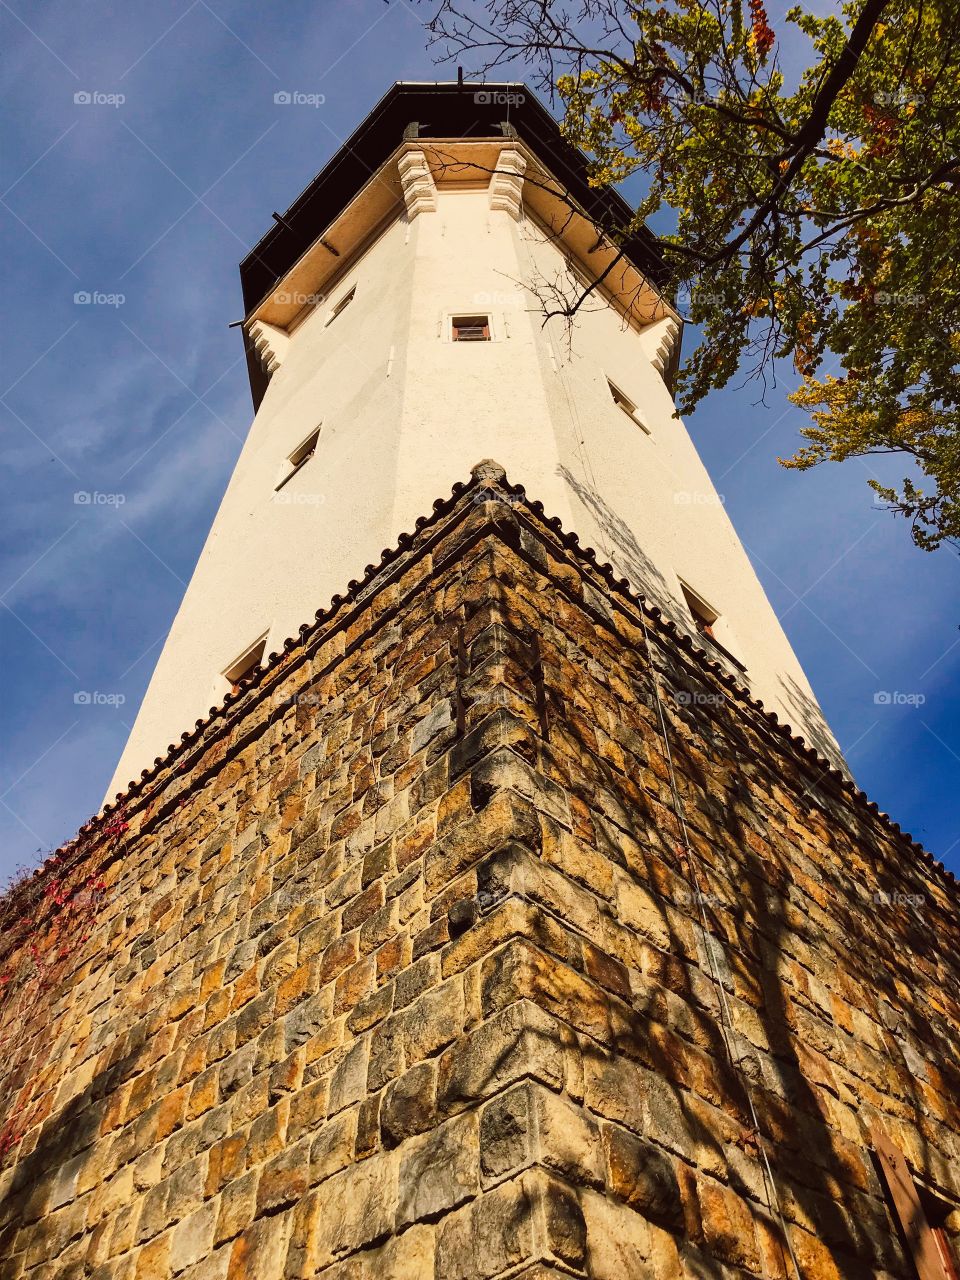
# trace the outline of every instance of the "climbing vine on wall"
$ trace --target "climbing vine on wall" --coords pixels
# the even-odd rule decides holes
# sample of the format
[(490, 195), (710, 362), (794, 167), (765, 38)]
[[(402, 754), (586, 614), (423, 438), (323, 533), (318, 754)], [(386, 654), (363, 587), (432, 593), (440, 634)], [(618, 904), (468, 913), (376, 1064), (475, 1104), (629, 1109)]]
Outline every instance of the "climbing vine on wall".
[(0, 899), (0, 1068), (4, 1077), (0, 1089), (0, 1163), (17, 1147), (30, 1127), (43, 1119), (43, 1068), (52, 1043), (51, 1012), (58, 988), (77, 967), (79, 955), (101, 916), (108, 888), (98, 867), (120, 846), (129, 823), (121, 810), (95, 832), (82, 835), (47, 858), (40, 873), (18, 876)]

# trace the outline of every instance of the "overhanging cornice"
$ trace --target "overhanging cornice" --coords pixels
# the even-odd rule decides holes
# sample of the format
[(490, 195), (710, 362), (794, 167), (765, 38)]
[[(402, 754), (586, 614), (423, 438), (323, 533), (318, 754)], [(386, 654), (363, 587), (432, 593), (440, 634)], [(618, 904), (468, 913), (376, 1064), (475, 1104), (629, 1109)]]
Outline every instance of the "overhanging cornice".
[[(398, 83), (393, 85), (362, 123), (244, 259), (240, 267), (245, 313), (250, 314), (368, 183), (400, 145), (409, 126), (415, 123), (419, 140), (504, 138), (503, 124), (508, 124), (519, 140), (536, 155), (596, 224), (626, 227), (632, 219), (631, 207), (614, 191), (589, 186), (586, 157), (563, 138), (558, 124), (524, 83), (466, 82), (427, 84)], [(622, 249), (635, 268), (656, 284), (664, 281), (664, 269), (653, 234), (645, 231), (623, 241)]]

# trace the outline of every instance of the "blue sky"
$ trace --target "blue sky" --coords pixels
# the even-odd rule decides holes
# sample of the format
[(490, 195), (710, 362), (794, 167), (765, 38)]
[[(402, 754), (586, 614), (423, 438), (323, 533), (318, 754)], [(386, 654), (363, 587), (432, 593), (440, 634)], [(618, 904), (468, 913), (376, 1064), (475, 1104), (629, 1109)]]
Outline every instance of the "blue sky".
[[(2, 383), (5, 536), (0, 547), (0, 638), (6, 687), (0, 782), (0, 877), (67, 839), (98, 805), (252, 418), (239, 334), (226, 326), (242, 315), (237, 263), (270, 225), (270, 211), (285, 208), (395, 79), (449, 79), (427, 53), (419, 6), (378, 0), (283, 5), (199, 0), (161, 5), (52, 2), (41, 6), (3, 3), (7, 120), (0, 215), (6, 322)], [(930, 556), (912, 548), (905, 527), (873, 503), (862, 461), (800, 475), (783, 471), (775, 459), (794, 450), (805, 417), (786, 402), (789, 378), (760, 404), (752, 386), (713, 396), (687, 423), (862, 788), (959, 874), (960, 836), (956, 800), (960, 767), (958, 560), (948, 549)], [(280, 89), (325, 96), (322, 107), (274, 105)], [(875, 474), (900, 478), (886, 458)]]

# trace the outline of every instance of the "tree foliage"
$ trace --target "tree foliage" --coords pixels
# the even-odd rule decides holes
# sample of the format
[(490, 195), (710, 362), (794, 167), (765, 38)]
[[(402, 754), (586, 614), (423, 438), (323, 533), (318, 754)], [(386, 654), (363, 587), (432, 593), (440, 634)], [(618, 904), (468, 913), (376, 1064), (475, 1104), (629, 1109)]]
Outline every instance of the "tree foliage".
[(533, 66), (538, 86), (560, 96), (565, 136), (588, 154), (592, 183), (606, 186), (642, 173), (645, 191), (627, 233), (669, 216), (670, 230), (659, 237), (672, 296), (703, 336), (678, 375), (678, 406), (687, 412), (741, 371), (767, 385), (777, 360), (791, 360), (800, 383), (789, 399), (811, 413), (806, 446), (784, 464), (802, 470), (823, 461), (883, 453), (906, 455), (912, 474), (896, 489), (869, 481), (881, 498), (911, 521), (914, 540), (927, 549), (960, 535), (960, 291), (960, 0), (854, 0), (826, 18), (796, 7), (772, 24), (761, 0), (576, 0), (490, 0), (481, 7), (444, 0), (430, 24), (449, 57), (478, 56), (483, 73), (517, 58)]

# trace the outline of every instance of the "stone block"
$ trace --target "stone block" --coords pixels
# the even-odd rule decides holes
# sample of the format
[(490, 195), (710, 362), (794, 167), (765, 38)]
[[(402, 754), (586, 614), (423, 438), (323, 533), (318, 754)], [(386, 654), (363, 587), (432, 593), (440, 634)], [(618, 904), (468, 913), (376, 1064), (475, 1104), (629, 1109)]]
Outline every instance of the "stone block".
[(683, 1226), (684, 1218), (679, 1183), (673, 1160), (665, 1151), (618, 1126), (605, 1123), (602, 1127), (602, 1137), (606, 1166), (606, 1180), (609, 1191), (649, 1220), (669, 1229), (679, 1230)]
[(759, 1253), (753, 1221), (753, 1215), (748, 1204), (728, 1188), (710, 1179), (700, 1179), (697, 1185), (697, 1190), (704, 1237), (708, 1251), (723, 1261), (755, 1271), (759, 1266)]
[(396, 1152), (380, 1152), (335, 1174), (324, 1182), (321, 1189), (321, 1205), (313, 1246), (315, 1256), (310, 1260), (317, 1269), (332, 1261), (339, 1254), (356, 1252), (386, 1238), (393, 1230), (397, 1204), (398, 1185), (397, 1181), (398, 1161)]
[(356, 1041), (351, 1045), (334, 1071), (330, 1081), (328, 1111), (332, 1116), (347, 1106), (360, 1101), (365, 1096), (369, 1061), (369, 1045), (366, 1038)]
[(180, 1221), (173, 1230), (170, 1251), (170, 1269), (174, 1275), (202, 1259), (212, 1248), (217, 1217), (217, 1205), (215, 1201), (206, 1204)]
[(604, 1170), (596, 1124), (583, 1109), (537, 1084), (526, 1082), (493, 1099), (481, 1111), (480, 1140), (481, 1167), (486, 1186), (534, 1163), (553, 1170), (576, 1185), (602, 1186)]
[(242, 1133), (231, 1134), (214, 1145), (209, 1152), (205, 1188), (206, 1197), (215, 1196), (224, 1186), (240, 1176), (244, 1172), (246, 1161), (246, 1134)]
[(481, 1194), (478, 1198), (441, 1220), (437, 1244), (436, 1272), (447, 1280), (487, 1280), (518, 1267), (525, 1262), (554, 1257), (575, 1274), (582, 1272), (587, 1246), (586, 1224), (576, 1195), (571, 1188), (539, 1170), (528, 1170), (522, 1175)]
[(252, 1124), (250, 1128), (246, 1145), (246, 1160), (248, 1169), (271, 1159), (282, 1151), (285, 1145), (290, 1102), (284, 1100), (276, 1106), (264, 1110)]
[(226, 1241), (232, 1240), (249, 1226), (256, 1214), (257, 1192), (259, 1173), (256, 1168), (243, 1175), (235, 1178), (224, 1187), (219, 1201), (218, 1214), (214, 1237), (214, 1244), (219, 1245)]
[(310, 1185), (311, 1160), (309, 1139), (294, 1145), (289, 1145), (280, 1153), (260, 1168), (257, 1192), (256, 1211), (258, 1216), (269, 1213), (274, 1213), (293, 1204), (305, 1194)]
[(402, 1035), (405, 1065), (411, 1066), (424, 1059), (432, 1056), (456, 1039), (463, 1027), (465, 1013), (462, 983), (454, 977), (436, 989), (425, 993), (406, 1009), (402, 1016)]
[[(425, 862), (425, 887), (430, 896), (440, 892), (445, 885), (481, 858), (507, 842), (517, 841), (534, 850), (540, 847), (540, 827), (535, 806), (512, 791), (504, 791), (496, 794), (479, 813), (472, 814), (470, 810), (459, 811), (428, 853)], [(466, 789), (464, 802), (469, 804), (469, 788)]]
[(677, 1265), (674, 1270), (655, 1271), (653, 1267), (651, 1229), (640, 1215), (625, 1205), (589, 1190), (583, 1193), (581, 1201), (586, 1229), (586, 1271), (592, 1280), (646, 1280), (680, 1280), (682, 1273)]
[(232, 1246), (227, 1274), (229, 1280), (248, 1280), (252, 1277), (282, 1277), (286, 1266), (289, 1235), (291, 1224), (287, 1215), (279, 1214), (258, 1219), (236, 1238)]
[(400, 1151), (399, 1191), (396, 1224), (398, 1232), (412, 1223), (440, 1216), (476, 1195), (479, 1189), (479, 1117), (472, 1112), (445, 1122), (429, 1133), (405, 1142)]
[(327, 1120), (313, 1140), (310, 1156), (311, 1182), (316, 1184), (347, 1167), (353, 1161), (357, 1132), (357, 1109), (352, 1109)]
[(603, 1043), (608, 1043), (629, 1029), (632, 1020), (629, 1008), (594, 983), (586, 979), (567, 964), (523, 939), (516, 939), (508, 943), (482, 962), (481, 971), (483, 1008), (487, 1015), (517, 1000), (530, 999), (546, 1010)]
[(379, 1277), (392, 1280), (425, 1280), (434, 1276), (435, 1246), (436, 1231), (433, 1225), (414, 1225), (399, 1236), (394, 1236), (370, 1257), (367, 1267), (367, 1275), (373, 1280)]
[(172, 1275), (170, 1256), (173, 1233), (169, 1232), (154, 1239), (137, 1253), (133, 1280), (167, 1280)]
[(529, 1001), (521, 1000), (488, 1019), (444, 1052), (440, 1057), (438, 1072), (438, 1107), (441, 1115), (460, 1110), (498, 1092), (515, 1081), (529, 1076), (555, 1089), (562, 1089), (565, 1077), (565, 1050), (559, 1023)]
[(436, 1088), (437, 1066), (435, 1061), (427, 1061), (418, 1064), (390, 1084), (386, 1090), (380, 1112), (381, 1130), (384, 1142), (389, 1146), (397, 1145), (404, 1139), (423, 1132), (436, 1122)]

